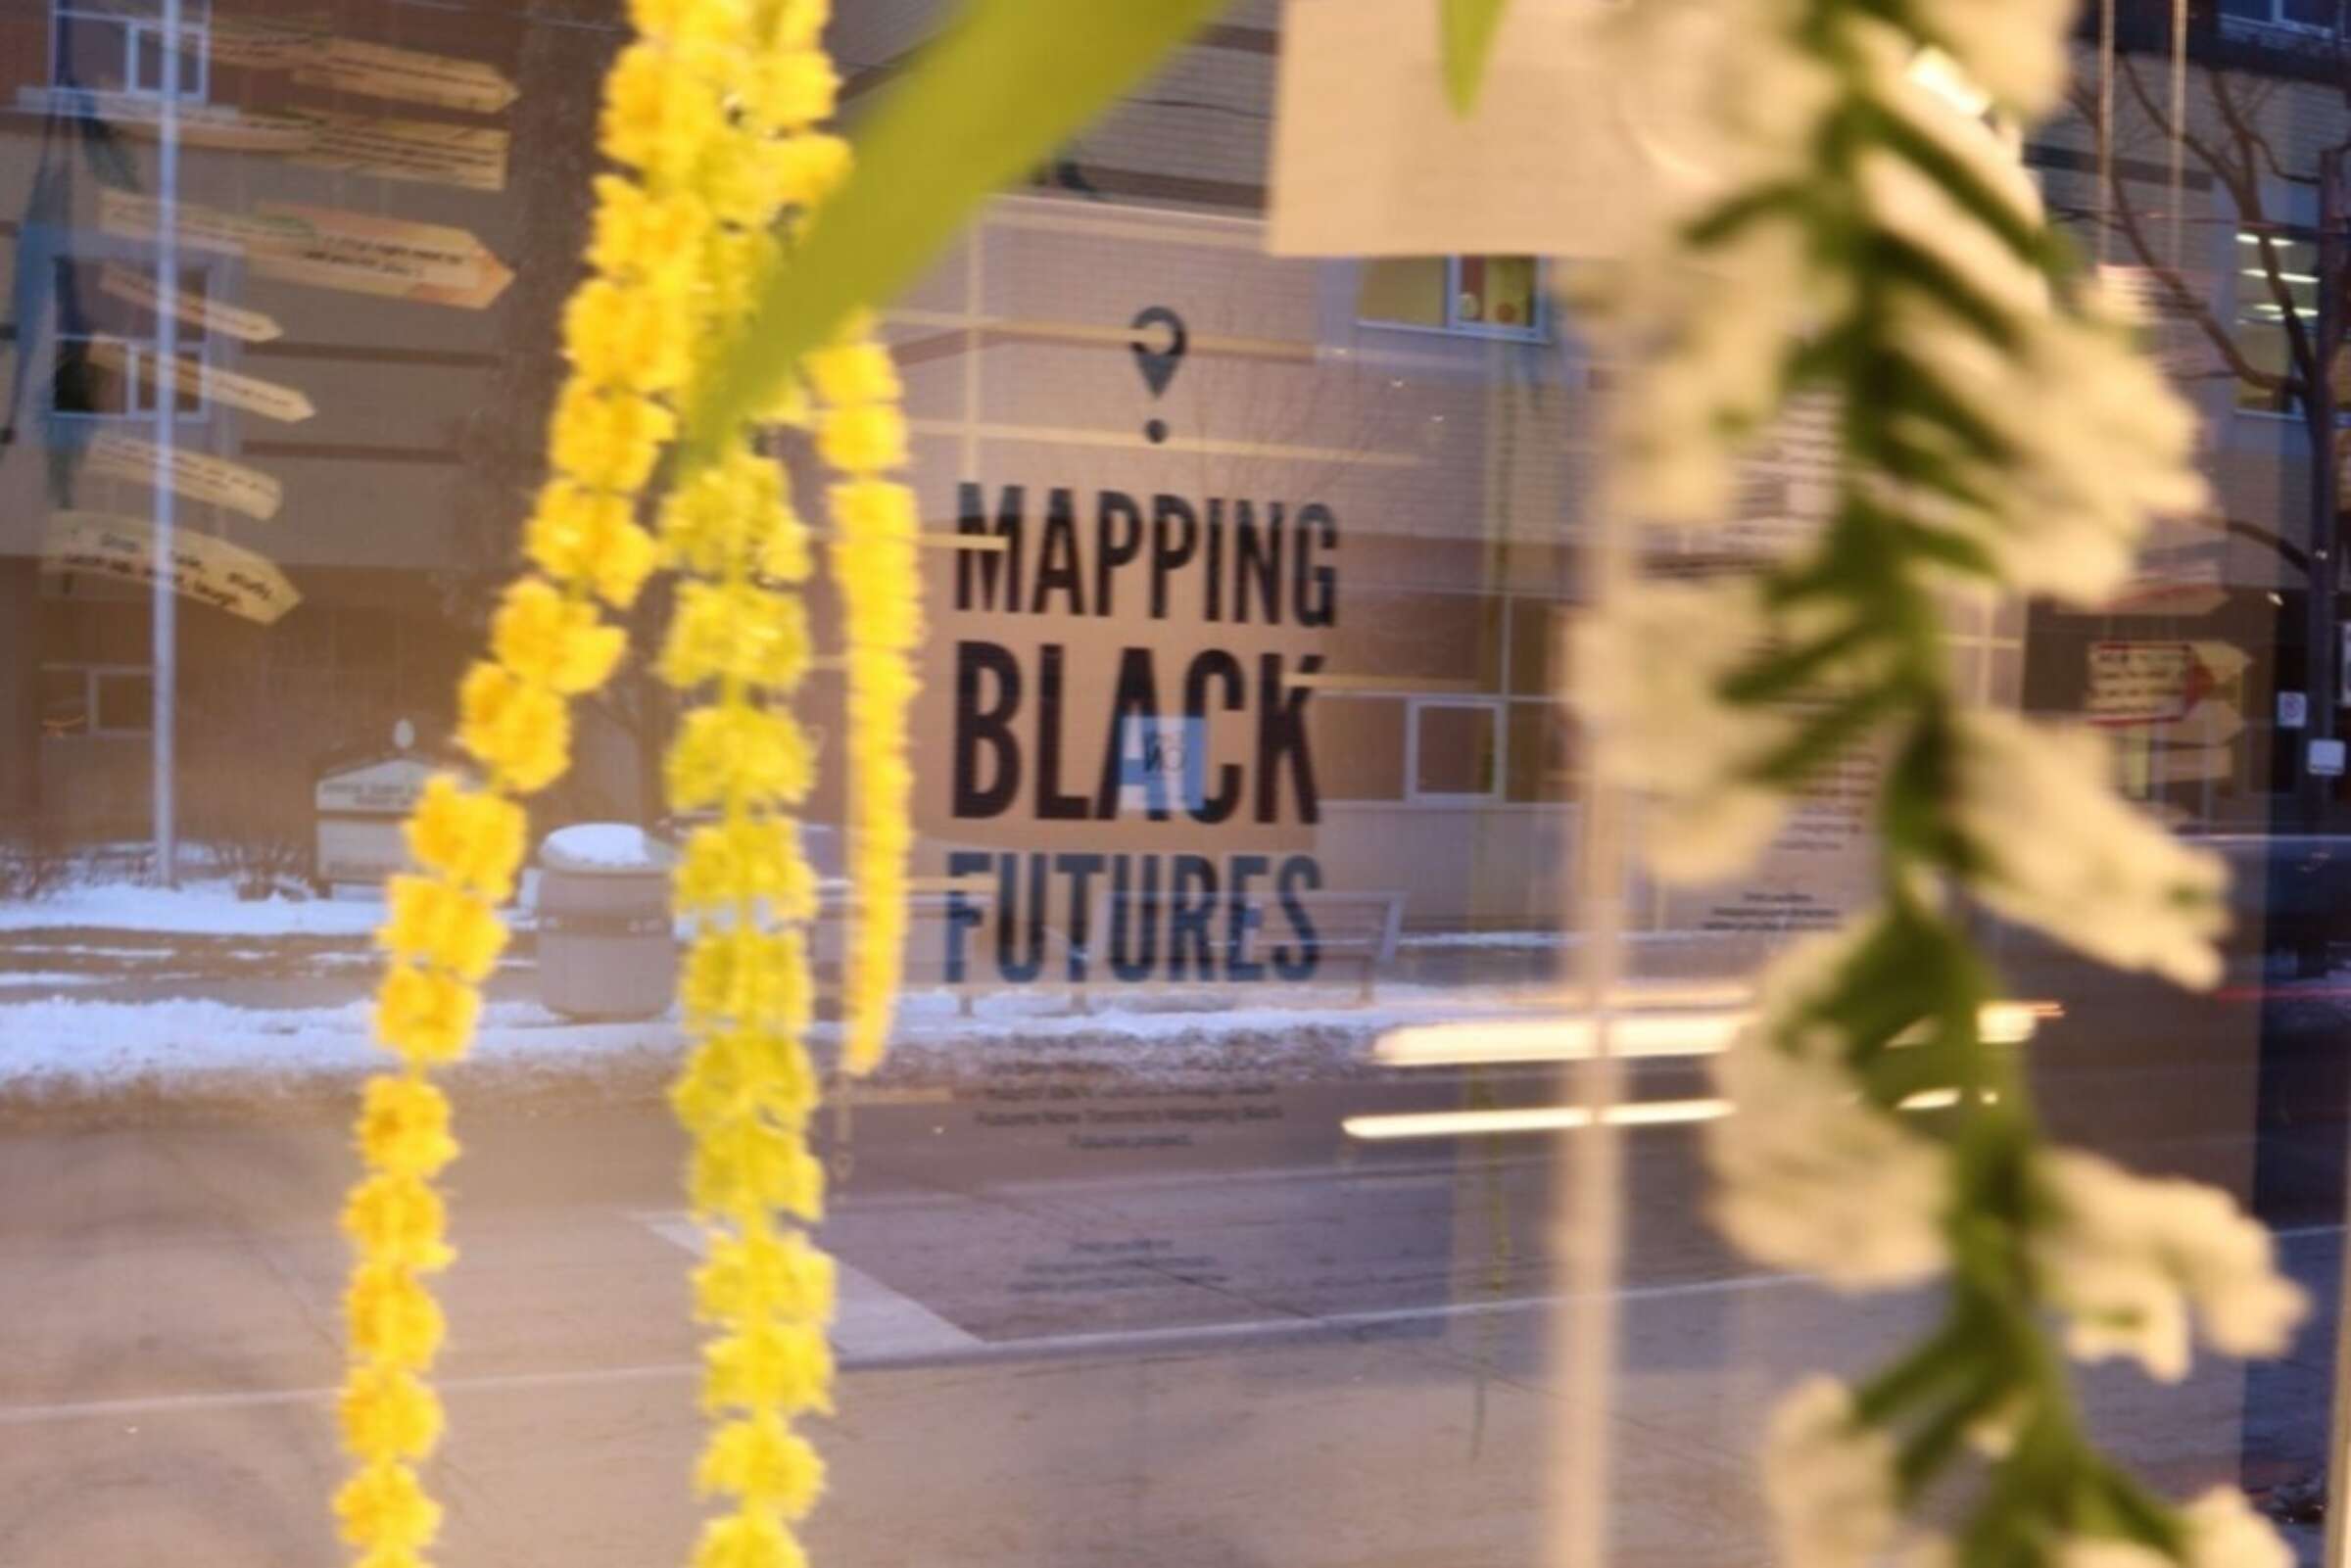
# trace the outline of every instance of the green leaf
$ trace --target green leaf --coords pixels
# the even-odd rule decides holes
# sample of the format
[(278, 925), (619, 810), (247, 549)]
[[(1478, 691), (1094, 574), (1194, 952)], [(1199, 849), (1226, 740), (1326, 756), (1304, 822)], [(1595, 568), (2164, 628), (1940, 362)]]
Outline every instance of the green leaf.
[(1457, 115), (1467, 116), (1473, 109), (1496, 35), (1509, 0), (1439, 0), (1442, 70), (1448, 97)]
[(1223, 0), (977, 0), (924, 54), (879, 105), (857, 138), (854, 173), (808, 226), (804, 239), (762, 282), (749, 319), (727, 347), (687, 410), (688, 464), (700, 460), (773, 397), (798, 356), (828, 339), (856, 309), (889, 301), (944, 250), (983, 199), (1027, 173), (1145, 75), (1223, 6)]

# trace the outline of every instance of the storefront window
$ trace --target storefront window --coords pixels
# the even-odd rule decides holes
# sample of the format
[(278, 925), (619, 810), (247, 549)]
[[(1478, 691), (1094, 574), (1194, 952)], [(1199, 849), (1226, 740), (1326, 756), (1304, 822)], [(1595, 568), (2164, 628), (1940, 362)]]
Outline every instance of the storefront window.
[[(666, 678), (694, 656), (789, 665), (806, 876), (744, 890), (727, 918), (783, 919), (805, 946), (838, 1416), (803, 1427), (825, 1458), (826, 1494), (803, 1528), (813, 1567), (950, 1560), (957, 1568), (1514, 1568), (1562, 1558), (1568, 1414), (1605, 1399), (1614, 1435), (1610, 1561), (1726, 1568), (1780, 1558), (1753, 1455), (1798, 1369), (1865, 1375), (1925, 1323), (1937, 1285), (1860, 1300), (1742, 1252), (1720, 1228), (1708, 1138), (1735, 1115), (1715, 1069), (1756, 1006), (1756, 967), (1853, 917), (1911, 895), (1888, 879), (1883, 788), (1903, 758), (1868, 743), (1823, 767), (1742, 869), (1672, 883), (1636, 856), (1601, 888), (1622, 930), (1616, 988), (1586, 1004), (1598, 741), (1562, 698), (1607, 580), (1595, 547), (1630, 364), (1562, 290), (1619, 232), (1580, 194), (1555, 249), (1518, 231), (1400, 244), (1426, 255), (1271, 255), (1272, 123), (1301, 13), (1235, 4), (1163, 71), (987, 203), (877, 322), (903, 408), (923, 634), (909, 652), (911, 780), (898, 1019), (871, 1079), (842, 1073), (866, 910), (859, 709), (821, 439), (803, 424), (763, 422), (739, 479), (777, 486), (810, 530), (727, 590), (769, 615), (759, 645), (697, 649), (687, 543), (659, 555), (636, 596), (603, 579), (539, 607), (627, 634), (610, 678), (562, 709), (570, 768), (522, 799), (523, 857), (464, 1061), (432, 1064), (464, 1150), (436, 1192), (456, 1259), (434, 1281), (447, 1440), (419, 1471), (444, 1510), (436, 1562), (640, 1568), (692, 1559), (706, 1439), (694, 1272), (729, 1235), (697, 1215), (673, 1087), (717, 979), (677, 983), (693, 923), (672, 904), (696, 831), (726, 821), (727, 795), (678, 803), (673, 760), (697, 694)], [(545, 523), (551, 415), (596, 334), (567, 301), (616, 245), (598, 84), (630, 43), (620, 0), (0, 0), (0, 1566), (92, 1568), (142, 1561), (168, 1542), (196, 1568), (339, 1561), (352, 1128), (379, 1046), (386, 879), (414, 870), (404, 822), (445, 772), (475, 777), (460, 685), (485, 647), (533, 641), (504, 595), (571, 537)], [(2174, 494), (2113, 594), (1968, 597), (1957, 546), (1903, 586), (1948, 635), (1933, 650), (1966, 702), (2012, 719), (2087, 719), (2130, 797), (2235, 875), (2224, 976), (2196, 994), (2114, 974), (1986, 906), (1952, 911), (2001, 975), (1989, 993), (2056, 1134), (2138, 1170), (2196, 1177), (2279, 1227), (2283, 1271), (2313, 1295), (2292, 1359), (2249, 1372), (2201, 1357), (2183, 1385), (2100, 1365), (2081, 1382), (2091, 1427), (2167, 1495), (2239, 1487), (2317, 1568), (2346, 1168), (2341, 1051), (2351, 963), (2351, 801), (2321, 744), (2351, 727), (2330, 629), (2340, 522), (2289, 419), (2290, 322), (2315, 330), (2324, 283), (2317, 225), (2335, 206), (2292, 195), (2257, 226), (2222, 212), (2191, 148), (2178, 192), (2160, 117), (2169, 57), (2130, 56), (2148, 96), (2114, 76), (2118, 176), (2146, 255), (2100, 197), (2094, 47), (2074, 44), (2081, 102), (2023, 133), (2019, 156), (2081, 255), (2174, 313), (2148, 331), (2200, 428), (2209, 505)], [(1717, 588), (1819, 538), (1847, 477), (1839, 409), (1787, 410), (1723, 485), (1731, 516), (1630, 527), (1631, 570)], [(2199, 20), (2184, 90), (2229, 134), (2218, 93), (2295, 192), (2351, 137), (2336, 77), (2224, 48)], [(836, 0), (825, 35), (852, 141), (920, 68), (948, 13), (886, 0)], [(1570, 1386), (1595, 1131), (1622, 1139), (1620, 1326), (1609, 1386)], [(663, 525), (669, 456), (573, 517), (600, 571)], [(1624, 1026), (1623, 1102), (1596, 1116), (1569, 1083), (1597, 1018)], [(1570, 135), (1582, 193), (1659, 177), (1622, 143)], [(2287, 27), (2331, 25), (2305, 0), (2228, 0), (2226, 16)], [(1693, 627), (1663, 668), (1714, 669), (1743, 629)], [(1545, 78), (1530, 129), (1582, 113), (1590, 84)], [(1696, 680), (1651, 716), (1667, 740), (1719, 690)], [(1999, 1409), (1933, 1440), (1997, 1444)]]

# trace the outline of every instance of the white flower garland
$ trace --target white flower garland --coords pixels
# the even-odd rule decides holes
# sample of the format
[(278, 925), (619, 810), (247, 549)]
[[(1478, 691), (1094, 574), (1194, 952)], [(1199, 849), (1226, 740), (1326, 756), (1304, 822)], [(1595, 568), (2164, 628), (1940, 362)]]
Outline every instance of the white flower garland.
[[(1972, 704), (1947, 675), (1945, 605), (1963, 587), (2100, 602), (2127, 577), (2147, 516), (2199, 504), (2191, 413), (2131, 346), (2118, 315), (2070, 265), (2010, 145), (1919, 80), (1930, 50), (2018, 121), (2049, 111), (2066, 73), (2067, 0), (1719, 0), (1726, 186), (1595, 302), (1636, 371), (1612, 415), (1607, 504), (1638, 520), (1694, 526), (1721, 518), (1751, 442), (1798, 398), (1829, 400), (1845, 465), (1834, 514), (1816, 541), (1744, 580), (1638, 585), (1582, 635), (1583, 698), (1607, 777), (1649, 797), (1645, 851), (1660, 876), (1702, 879), (1734, 871), (1770, 840), (1804, 783), (1856, 750), (1883, 756), (1881, 904), (1833, 936), (1801, 943), (1766, 971), (1756, 1022), (1716, 1065), (1737, 1113), (1707, 1129), (1718, 1223), (1751, 1255), (1854, 1292), (1943, 1281), (1947, 1314), (1924, 1343), (1859, 1388), (1814, 1377), (1790, 1393), (1772, 1421), (1763, 1478), (1790, 1568), (1854, 1568), (1887, 1555), (1970, 1568), (2283, 1568), (2291, 1554), (2232, 1490), (2178, 1507), (2147, 1494), (2087, 1436), (2057, 1345), (2085, 1359), (2127, 1354), (2159, 1379), (2184, 1375), (2193, 1326), (2214, 1351), (2242, 1356), (2282, 1351), (2306, 1304), (2276, 1268), (2270, 1237), (2217, 1189), (2143, 1177), (2042, 1140), (2018, 1069), (1978, 1022), (1995, 986), (1961, 918), (1971, 901), (2108, 963), (2204, 986), (2218, 978), (2223, 872), (2118, 799), (2098, 738)], [(1613, 69), (1637, 84), (1674, 20), (1650, 3), (1615, 28)], [(1918, 1520), (1928, 1490), (1971, 1475), (1961, 1505), (1938, 1498), (1942, 1535)]]

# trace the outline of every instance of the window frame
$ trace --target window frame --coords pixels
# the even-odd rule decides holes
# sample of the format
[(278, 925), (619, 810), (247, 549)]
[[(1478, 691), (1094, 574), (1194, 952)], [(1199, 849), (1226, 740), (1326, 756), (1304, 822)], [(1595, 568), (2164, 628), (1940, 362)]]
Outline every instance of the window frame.
[(2256, 0), (2265, 6), (2268, 14), (2263, 17), (2243, 16), (2220, 7), (2218, 14), (2223, 24), (2288, 33), (2307, 38), (2333, 38), (2343, 30), (2342, 0), (2336, 0), (2334, 23), (2322, 24), (2296, 21), (2281, 14), (2288, 0)]
[[(1504, 803), (1507, 790), (1508, 761), (1506, 754), (1509, 699), (1501, 694), (1412, 694), (1406, 703), (1404, 802), (1415, 805), (1496, 805)], [(1482, 791), (1424, 790), (1420, 785), (1420, 719), (1424, 711), (1441, 708), (1471, 709), (1486, 712), (1491, 729), (1487, 787)]]
[[(197, 366), (195, 386), (183, 390), (150, 382), (143, 372), (143, 359), (159, 354), (159, 337), (152, 335), (135, 337), (110, 331), (56, 332), (50, 341), (50, 373), (45, 382), (44, 407), (50, 417), (93, 423), (156, 422), (163, 409), (141, 399), (158, 393), (188, 400), (188, 406), (174, 409), (175, 424), (203, 423), (213, 411), (208, 390), (213, 336), (199, 328), (191, 335), (185, 321), (181, 323), (178, 357)], [(120, 410), (61, 408), (56, 402), (56, 362), (59, 352), (68, 344), (93, 345), (102, 343), (119, 345), (123, 353), (122, 380), (129, 405)], [(183, 259), (179, 269), (183, 279), (201, 277), (203, 300), (213, 300), (218, 279), (217, 268), (208, 261)], [(102, 262), (112, 258), (93, 256), (57, 257), (55, 264), (61, 268)]]
[[(151, 84), (142, 81), (143, 42), (152, 37), (157, 40), (157, 56), (161, 60), (160, 26), (152, 20), (77, 6), (71, 0), (52, 0), (48, 74), (52, 88), (162, 101), (166, 95), (161, 80)], [(119, 29), (121, 37), (121, 86), (96, 87), (69, 79), (65, 58), (70, 26), (76, 24), (92, 28), (106, 26)], [(182, 104), (209, 103), (210, 73), (209, 24), (183, 22), (180, 25), (183, 58), (195, 66), (192, 83), (184, 71), (175, 99)]]
[(39, 675), (72, 674), (81, 678), (83, 708), (88, 720), (84, 728), (74, 732), (51, 734), (44, 715), (41, 737), (44, 741), (144, 738), (152, 734), (152, 724), (138, 728), (106, 727), (101, 722), (100, 687), (106, 679), (142, 679), (152, 684), (156, 674), (152, 664), (66, 661), (45, 661), (38, 666)]
[[(1363, 315), (1360, 309), (1361, 292), (1360, 274), (1356, 292), (1359, 303), (1354, 318), (1359, 327), (1448, 337), (1543, 344), (1553, 341), (1551, 304), (1545, 282), (1549, 272), (1546, 258), (1529, 258), (1534, 267), (1533, 318), (1523, 327), (1463, 320), (1459, 312), (1464, 256), (1449, 255), (1436, 259), (1444, 263), (1443, 303), (1446, 320), (1440, 325)], [(1364, 265), (1375, 264), (1380, 261), (1428, 260), (1433, 258), (1369, 258)]]

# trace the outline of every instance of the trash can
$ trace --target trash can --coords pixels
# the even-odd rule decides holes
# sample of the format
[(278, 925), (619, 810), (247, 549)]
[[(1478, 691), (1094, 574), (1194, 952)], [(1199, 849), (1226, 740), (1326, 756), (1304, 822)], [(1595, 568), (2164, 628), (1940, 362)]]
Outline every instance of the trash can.
[(551, 833), (541, 848), (536, 907), (538, 963), (543, 1002), (552, 1010), (579, 1020), (648, 1019), (664, 1014), (674, 998), (678, 950), (668, 903), (673, 851), (633, 825), (581, 823)]

